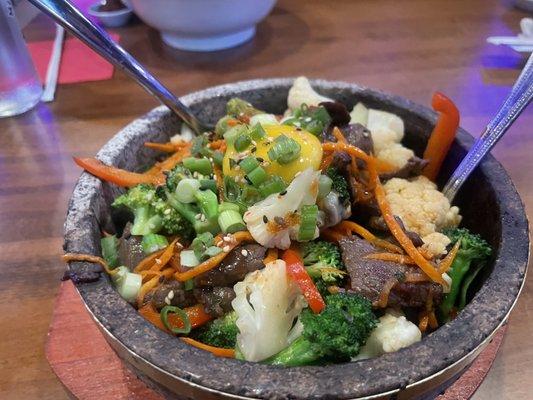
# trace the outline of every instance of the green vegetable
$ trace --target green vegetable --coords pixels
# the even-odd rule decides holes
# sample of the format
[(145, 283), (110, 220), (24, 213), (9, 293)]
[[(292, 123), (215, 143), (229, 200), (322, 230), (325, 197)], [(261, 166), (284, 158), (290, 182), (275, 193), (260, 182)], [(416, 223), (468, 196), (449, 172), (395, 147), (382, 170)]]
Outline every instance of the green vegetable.
[(282, 122), (285, 125), (289, 125), (301, 128), (315, 135), (320, 135), (329, 124), (331, 121), (331, 117), (325, 108), (321, 106), (315, 107), (308, 107), (305, 103), (299, 108), (294, 111), (292, 117)]
[[(459, 240), (461, 241), (460, 247), (448, 273), (452, 280), (450, 292), (446, 294), (440, 306), (441, 315), (443, 320), (448, 321), (451, 313), (454, 308), (461, 310), (461, 303), (458, 303), (461, 293), (461, 289), (465, 283), (465, 278), (470, 270), (484, 264), (491, 255), (492, 250), (489, 244), (483, 239), (479, 235), (471, 233), (468, 229), (462, 228), (446, 230), (444, 233), (451, 239), (452, 245)], [(473, 279), (466, 280), (468, 286), (466, 287), (465, 292)], [(464, 298), (461, 302), (465, 302)]]
[(208, 145), (209, 141), (207, 134), (201, 134), (203, 135), (196, 136), (192, 141), (191, 151), (191, 155), (195, 157), (202, 156), (209, 156), (210, 152), (210, 150), (207, 145)]
[(318, 207), (315, 203), (312, 205), (306, 205), (302, 206), (301, 211), (301, 218), (298, 236), (298, 241), (307, 241), (313, 239), (317, 227)]
[(220, 151), (218, 150), (214, 150), (216, 151), (213, 151), (211, 157), (213, 158), (213, 162), (219, 167), (222, 167), (224, 154)]
[(250, 156), (248, 156), (240, 161), (239, 164), (240, 168), (244, 171), (245, 174), (249, 173), (259, 166), (260, 164), (256, 157)]
[(233, 145), (237, 137), (241, 135), (248, 134), (248, 129), (246, 125), (237, 125), (227, 130), (224, 134), (224, 138), (226, 142), (227, 145), (229, 146)]
[(250, 118), (254, 115), (265, 113), (255, 108), (249, 103), (239, 98), (231, 98), (226, 105), (226, 112), (227, 114), (236, 118), (242, 117), (246, 117)]
[(319, 314), (315, 314), (306, 308), (300, 315), (300, 320), (303, 325), (303, 334), (286, 348), (265, 361), (268, 364), (288, 366), (302, 366), (327, 361), (341, 362), (346, 361), (357, 355), (377, 323), (377, 319), (372, 311), (371, 304), (368, 300), (358, 295), (341, 293), (326, 296), (326, 308)]
[(112, 205), (115, 207), (125, 206), (133, 212), (134, 218), (133, 225), (130, 232), (134, 235), (145, 235), (151, 233), (157, 233), (163, 228), (163, 219), (156, 209), (155, 204), (158, 200), (154, 187), (146, 184), (141, 184), (130, 189), (124, 194), (115, 199)]
[(212, 165), (208, 158), (200, 158), (188, 157), (183, 159), (183, 166), (193, 172), (197, 172), (203, 175), (208, 175), (213, 172)]
[(147, 255), (167, 247), (168, 245), (168, 241), (165, 236), (157, 234), (150, 234), (143, 236), (141, 244), (144, 252)]
[(196, 238), (192, 242), (190, 247), (192, 248), (198, 260), (202, 261), (210, 257), (205, 255), (206, 251), (209, 247), (213, 246), (214, 242), (214, 236), (209, 232), (203, 232), (205, 233), (198, 234)]
[(188, 178), (192, 178), (191, 171), (184, 167), (183, 164), (178, 164), (171, 170), (166, 173), (167, 177), (166, 178), (166, 188), (171, 192), (175, 192), (178, 185), (181, 180)]
[(319, 179), (318, 192), (318, 196), (317, 194), (318, 199), (322, 199), (326, 197), (330, 192), (332, 188), (332, 180), (329, 176), (325, 175), (320, 175)]
[(236, 151), (241, 152), (247, 149), (250, 145), (252, 140), (248, 133), (240, 133), (235, 139), (234, 143), (234, 147)]
[(228, 202), (223, 202), (219, 204), (219, 211), (222, 212), (229, 210), (231, 210), (239, 212), (240, 210), (240, 209), (239, 205), (234, 203)]
[[(166, 192), (166, 194), (168, 203), (172, 208), (174, 210), (186, 220), (190, 223), (196, 233), (209, 232), (213, 234), (219, 233), (220, 229), (217, 222), (216, 215), (218, 211), (215, 213), (215, 217), (212, 218), (202, 217), (202, 213), (206, 211), (194, 204), (186, 204), (181, 202), (177, 199), (175, 194)], [(206, 191), (199, 190), (196, 195), (204, 196), (204, 206), (208, 206), (212, 213), (218, 205), (216, 202), (216, 195), (212, 192), (208, 190)], [(215, 200), (214, 204), (211, 194), (205, 195), (206, 192), (210, 192), (214, 194)]]
[(219, 138), (223, 136), (228, 130), (232, 128), (232, 127), (228, 125), (228, 121), (235, 121), (235, 119), (231, 116), (226, 115), (217, 121), (215, 128), (215, 133), (217, 138)]
[(200, 189), (205, 190), (212, 190), (215, 194), (218, 190), (216, 182), (214, 179), (202, 179), (198, 182), (200, 182)]
[(320, 279), (328, 284), (337, 283), (343, 279), (346, 273), (339, 248), (335, 244), (321, 240), (317, 240), (300, 244), (300, 248), (304, 266), (311, 277), (316, 280)]
[(196, 193), (200, 188), (202, 184), (198, 180), (190, 178), (185, 178), (180, 181), (177, 185), (176, 191), (176, 198), (180, 201), (184, 203), (190, 203), (194, 201)]
[(109, 236), (105, 236), (101, 238), (101, 243), (102, 255), (104, 259), (108, 265), (111, 269), (115, 268), (119, 265), (118, 244), (118, 239), (114, 234)]
[(219, 213), (218, 219), (218, 223), (221, 229), (225, 233), (236, 233), (234, 232), (245, 230), (246, 226), (239, 211), (231, 210), (226, 210)]
[[(186, 334), (190, 333), (191, 329), (191, 323), (187, 315), (183, 310), (178, 307), (172, 306), (167, 305), (162, 309), (160, 314), (161, 320), (167, 329), (176, 334)], [(170, 313), (178, 314), (183, 324), (183, 328), (176, 327), (171, 325), (168, 320), (168, 314)]]
[(250, 136), (253, 140), (258, 141), (266, 137), (266, 133), (260, 123), (256, 123), (250, 130)]
[(185, 267), (194, 267), (200, 264), (200, 260), (196, 257), (194, 250), (182, 250), (180, 254), (180, 264)]
[(232, 311), (219, 318), (216, 319), (204, 326), (197, 329), (194, 334), (197, 340), (208, 345), (224, 348), (235, 348), (236, 344), (236, 338), (239, 330), (236, 324), (237, 316), (236, 312)]
[(300, 144), (293, 139), (286, 136), (287, 135), (281, 135), (277, 136), (267, 153), (271, 161), (274, 162), (276, 161), (280, 164), (286, 164), (291, 162), (298, 158), (300, 154), (301, 150)]
[(253, 170), (247, 174), (246, 173), (246, 178), (251, 182), (253, 186), (257, 187), (262, 183), (268, 179), (268, 176), (266, 172), (262, 167), (258, 166)]
[(138, 274), (131, 273), (128, 268), (124, 266), (117, 267), (117, 273), (112, 278), (116, 287), (117, 291), (122, 298), (129, 302), (133, 302), (136, 298), (142, 285), (142, 276)]
[(332, 181), (332, 190), (336, 192), (339, 196), (340, 201), (343, 203), (350, 203), (350, 195), (348, 182), (341, 172), (335, 167), (330, 167), (326, 169), (326, 174)]
[(282, 178), (276, 175), (272, 176), (266, 181), (259, 186), (259, 191), (263, 197), (268, 197), (270, 194), (283, 192), (286, 189), (286, 185)]
[(218, 200), (216, 195), (213, 191), (209, 190), (200, 190), (195, 193), (195, 198), (203, 214), (210, 220), (216, 218), (218, 215)]

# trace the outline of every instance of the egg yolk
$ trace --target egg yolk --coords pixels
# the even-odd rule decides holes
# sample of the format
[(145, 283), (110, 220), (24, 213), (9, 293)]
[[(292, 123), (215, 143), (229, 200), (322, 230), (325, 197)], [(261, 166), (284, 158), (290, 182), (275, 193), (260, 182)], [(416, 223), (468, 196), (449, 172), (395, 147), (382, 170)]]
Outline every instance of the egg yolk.
[[(266, 137), (257, 142), (255, 146), (251, 145), (246, 151), (250, 151), (254, 146), (257, 150), (249, 154), (267, 161), (263, 167), (267, 174), (270, 176), (276, 175), (280, 177), (288, 184), (292, 181), (296, 174), (305, 170), (310, 167), (318, 171), (322, 158), (322, 147), (318, 138), (312, 134), (306, 131), (297, 129), (296, 127), (284, 125), (266, 125), (262, 127), (266, 133)], [(281, 164), (275, 161), (273, 163), (268, 156), (268, 151), (272, 147), (274, 139), (280, 135), (284, 135), (289, 138), (293, 139), (299, 144), (301, 149), (298, 158), (286, 164)], [(223, 161), (223, 172), (225, 176), (233, 176), (242, 175), (243, 171), (230, 168), (230, 159), (236, 159), (239, 154), (232, 146), (228, 146)]]

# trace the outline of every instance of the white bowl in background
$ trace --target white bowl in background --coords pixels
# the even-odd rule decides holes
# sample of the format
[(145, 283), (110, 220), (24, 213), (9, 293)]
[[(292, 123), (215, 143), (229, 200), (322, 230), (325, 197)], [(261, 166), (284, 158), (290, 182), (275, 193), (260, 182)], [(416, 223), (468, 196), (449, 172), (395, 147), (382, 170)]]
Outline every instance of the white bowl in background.
[(119, 10), (111, 11), (97, 11), (100, 3), (99, 1), (89, 7), (88, 13), (93, 16), (97, 17), (105, 27), (119, 27), (125, 25), (129, 20), (133, 14), (132, 10), (128, 4), (124, 3), (125, 7)]
[(277, 0), (130, 0), (129, 2), (137, 16), (148, 25), (160, 31), (163, 41), (170, 46), (179, 49), (193, 51), (212, 51), (230, 48), (246, 42), (254, 36), (257, 23), (266, 17), (272, 9)]

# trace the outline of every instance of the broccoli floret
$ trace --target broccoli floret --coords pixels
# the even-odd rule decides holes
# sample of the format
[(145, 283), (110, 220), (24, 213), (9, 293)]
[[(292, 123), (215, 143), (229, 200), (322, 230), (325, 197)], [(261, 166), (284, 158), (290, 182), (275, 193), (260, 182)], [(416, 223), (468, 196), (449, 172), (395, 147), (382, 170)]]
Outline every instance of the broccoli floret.
[(450, 292), (446, 294), (440, 307), (443, 320), (449, 320), (451, 311), (456, 307), (457, 300), (460, 294), (464, 279), (472, 267), (483, 265), (488, 259), (492, 252), (490, 245), (483, 239), (479, 235), (471, 233), (468, 229), (463, 228), (444, 230), (444, 234), (448, 236), (453, 244), (460, 240), (461, 244), (456, 256), (448, 273), (452, 280)]
[(185, 218), (163, 198), (161, 198), (155, 203), (155, 207), (162, 219), (162, 227), (165, 232), (171, 235), (178, 235), (180, 238), (189, 241), (194, 235), (194, 230), (192, 224)]
[(145, 235), (151, 233), (156, 233), (161, 231), (163, 219), (156, 209), (155, 204), (158, 200), (155, 188), (147, 184), (141, 184), (130, 189), (124, 194), (115, 199), (112, 205), (114, 207), (119, 207), (124, 206), (133, 212), (134, 220), (131, 232), (134, 235)]
[(348, 361), (358, 353), (377, 323), (377, 319), (373, 313), (370, 301), (358, 295), (343, 293), (326, 296), (326, 308), (319, 314), (315, 314), (307, 309), (301, 313), (300, 320), (303, 324), (303, 334), (286, 348), (265, 361), (273, 365), (296, 366), (313, 364), (319, 362), (335, 361), (337, 362)]
[(166, 188), (171, 192), (175, 191), (178, 184), (182, 179), (187, 178), (191, 178), (192, 176), (191, 172), (180, 163), (171, 170), (166, 173)]
[(219, 318), (216, 319), (205, 326), (198, 329), (195, 335), (197, 339), (203, 343), (214, 346), (224, 348), (235, 348), (236, 344), (236, 338), (239, 330), (236, 324), (237, 316), (236, 312), (232, 311)]
[(335, 167), (329, 167), (326, 171), (327, 176), (332, 179), (332, 190), (336, 192), (339, 196), (340, 201), (343, 203), (350, 202), (350, 195), (348, 182), (341, 172)]
[(259, 114), (263, 114), (264, 112), (255, 108), (249, 103), (239, 98), (232, 98), (227, 102), (226, 109), (227, 114), (236, 118), (245, 116), (249, 118), (255, 115)]
[(314, 279), (321, 279), (327, 283), (335, 283), (343, 279), (345, 267), (342, 261), (341, 254), (338, 246), (332, 243), (321, 240), (314, 240), (316, 241), (305, 242), (300, 245), (304, 265), (309, 275)]
[[(178, 213), (190, 223), (196, 233), (209, 232), (216, 235), (220, 230), (216, 215), (214, 216), (207, 217), (205, 213), (213, 213), (213, 210), (218, 207), (216, 196), (214, 193), (209, 190), (202, 191), (199, 189), (197, 197), (201, 207), (191, 203), (187, 204), (179, 201), (174, 193), (165, 192), (168, 204)], [(206, 193), (204, 192), (210, 192), (213, 194)]]

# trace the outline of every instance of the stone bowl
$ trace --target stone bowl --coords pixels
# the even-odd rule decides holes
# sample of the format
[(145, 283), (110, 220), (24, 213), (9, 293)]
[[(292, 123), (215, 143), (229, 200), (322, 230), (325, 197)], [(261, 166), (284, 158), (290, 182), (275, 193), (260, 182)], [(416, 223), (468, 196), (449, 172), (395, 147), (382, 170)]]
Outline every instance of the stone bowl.
[[(453, 381), (486, 346), (497, 329), (506, 322), (524, 283), (529, 251), (528, 224), (523, 204), (507, 173), (496, 159), (489, 155), (472, 176), (455, 201), (461, 208), (465, 226), (481, 234), (496, 249), (491, 262), (477, 282), (477, 292), (465, 309), (454, 320), (428, 335), (420, 342), (396, 352), (373, 359), (336, 365), (283, 368), (216, 357), (188, 345), (149, 324), (115, 292), (107, 276), (95, 264), (74, 262), (69, 265), (71, 276), (89, 278), (92, 282), (75, 284), (87, 307), (108, 341), (121, 358), (143, 379), (170, 398), (231, 398), (235, 399), (266, 398), (272, 399), (431, 398)], [(82, 173), (71, 198), (65, 225), (65, 251), (100, 255), (100, 229), (113, 230), (110, 211), (111, 200), (121, 192), (119, 188), (102, 182), (88, 173)], [(125, 169), (137, 171), (152, 163), (159, 154), (142, 146), (144, 141), (165, 141), (180, 130), (180, 121), (165, 108), (159, 107), (128, 125), (107, 143), (97, 155), (102, 161)], [(396, 113), (404, 119), (407, 133), (404, 142), (420, 156), (436, 119), (436, 114), (431, 110), (402, 98), (348, 83), (317, 80), (311, 83), (318, 91), (351, 107), (358, 101), (363, 101), (366, 105)], [(232, 97), (239, 96), (270, 112), (280, 114), (285, 110), (287, 93), (293, 79), (271, 79), (241, 82), (210, 88), (181, 98), (201, 119), (214, 123), (223, 115), (226, 101)], [(473, 142), (472, 136), (460, 129), (439, 178), (441, 184), (463, 157)]]

